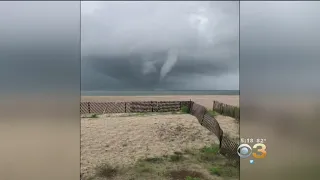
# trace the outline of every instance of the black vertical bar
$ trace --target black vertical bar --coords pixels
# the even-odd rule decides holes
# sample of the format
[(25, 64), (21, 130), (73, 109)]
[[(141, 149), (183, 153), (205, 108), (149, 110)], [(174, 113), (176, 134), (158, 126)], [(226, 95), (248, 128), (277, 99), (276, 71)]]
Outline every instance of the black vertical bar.
[(125, 101), (125, 114), (127, 112), (127, 108), (126, 103)]
[(90, 114), (91, 112), (90, 101), (89, 103), (88, 101), (88, 110)]
[(179, 105), (180, 103), (180, 111), (182, 108), (182, 102), (180, 101)]

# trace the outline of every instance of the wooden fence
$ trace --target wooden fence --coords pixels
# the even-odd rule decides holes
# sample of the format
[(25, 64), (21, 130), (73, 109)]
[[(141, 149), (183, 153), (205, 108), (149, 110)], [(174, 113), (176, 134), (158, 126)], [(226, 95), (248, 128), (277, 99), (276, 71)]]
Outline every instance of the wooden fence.
[(240, 109), (239, 107), (226, 104), (225, 104), (217, 101), (213, 101), (213, 107), (212, 109), (220, 114), (227, 116), (233, 117), (234, 118), (239, 121), (240, 119)]
[(150, 112), (175, 112), (180, 111), (183, 106), (189, 107), (191, 102), (192, 101), (135, 101), (133, 102), (81, 102), (80, 109), (80, 113), (83, 114), (94, 114), (115, 113), (129, 113)]
[(239, 157), (237, 153), (237, 149), (239, 145), (239, 142), (233, 139), (228, 136), (225, 136), (218, 122), (214, 117), (210, 115), (205, 107), (196, 103), (192, 102), (190, 113), (190, 114), (194, 116), (198, 119), (199, 123), (217, 136), (220, 142), (220, 153), (233, 160), (238, 161), (239, 161)]
[[(217, 136), (220, 142), (220, 153), (234, 160), (238, 160), (237, 149), (239, 145), (238, 143), (227, 136), (225, 136), (218, 122), (214, 117), (210, 115), (205, 107), (196, 103), (192, 101), (135, 101), (133, 102), (81, 102), (81, 106), (80, 113), (82, 114), (95, 113), (93, 114), (116, 113), (126, 113), (149, 112), (177, 112), (182, 110), (182, 108), (186, 108), (189, 113), (197, 118), (199, 123)], [(235, 113), (232, 114), (231, 111), (225, 110), (233, 106), (227, 106), (214, 100), (214, 110), (220, 113), (225, 115), (230, 113), (235, 117)]]

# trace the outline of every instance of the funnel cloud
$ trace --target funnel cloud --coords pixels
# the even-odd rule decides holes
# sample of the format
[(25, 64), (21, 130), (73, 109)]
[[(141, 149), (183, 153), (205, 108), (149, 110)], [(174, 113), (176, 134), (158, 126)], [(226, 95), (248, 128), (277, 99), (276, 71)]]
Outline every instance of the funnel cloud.
[(82, 2), (82, 25), (81, 29), (82, 39), (82, 90), (149, 90), (156, 89), (179, 90), (214, 90), (239, 89), (239, 10), (239, 1), (215, 2), (205, 1), (171, 2), (167, 1), (125, 2), (113, 2), (109, 1), (91, 2)]
[(164, 63), (161, 69), (160, 74), (160, 81), (170, 72), (176, 63), (177, 61), (178, 55), (174, 50), (170, 50), (168, 53), (168, 57), (167, 59)]

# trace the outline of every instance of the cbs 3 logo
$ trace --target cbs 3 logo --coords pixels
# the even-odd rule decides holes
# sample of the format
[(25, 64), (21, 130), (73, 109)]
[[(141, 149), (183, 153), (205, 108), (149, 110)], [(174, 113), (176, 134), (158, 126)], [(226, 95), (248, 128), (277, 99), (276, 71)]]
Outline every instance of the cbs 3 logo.
[[(242, 144), (238, 147), (237, 151), (238, 155), (242, 158), (246, 158), (250, 156), (252, 154), (253, 157), (259, 159), (265, 158), (267, 154), (266, 147), (266, 145), (264, 144), (258, 143), (260, 144), (255, 144), (251, 149), (250, 145), (246, 144)], [(254, 153), (252, 150), (252, 149), (256, 151)]]

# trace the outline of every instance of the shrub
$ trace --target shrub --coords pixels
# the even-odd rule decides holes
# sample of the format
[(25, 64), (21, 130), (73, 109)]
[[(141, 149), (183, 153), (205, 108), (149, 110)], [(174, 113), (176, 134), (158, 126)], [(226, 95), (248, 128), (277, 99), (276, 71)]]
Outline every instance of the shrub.
[(200, 178), (193, 177), (189, 176), (187, 176), (185, 180), (200, 180)]
[(219, 146), (217, 145), (213, 145), (209, 146), (206, 146), (201, 149), (202, 152), (205, 153), (210, 153), (217, 154), (219, 151)]
[(98, 115), (97, 114), (93, 114), (89, 117), (94, 118), (98, 118)]
[(220, 168), (216, 167), (213, 167), (209, 169), (210, 173), (213, 175), (221, 176), (219, 175), (221, 175)]
[(188, 106), (182, 106), (181, 108), (181, 112), (184, 113), (189, 113), (189, 109)]
[(215, 161), (218, 157), (217, 155), (219, 151), (219, 147), (217, 145), (213, 145), (211, 146), (205, 146), (205, 147), (201, 149), (200, 154), (200, 158), (201, 160), (210, 161), (210, 162)]
[(170, 156), (170, 161), (175, 162), (182, 160), (183, 157), (182, 154), (176, 153), (175, 154)]
[(208, 112), (211, 116), (216, 117), (218, 114), (219, 116), (219, 113), (213, 110), (208, 110)]
[(96, 175), (99, 177), (111, 178), (117, 175), (118, 171), (118, 168), (110, 166), (109, 164), (102, 164), (96, 168)]

